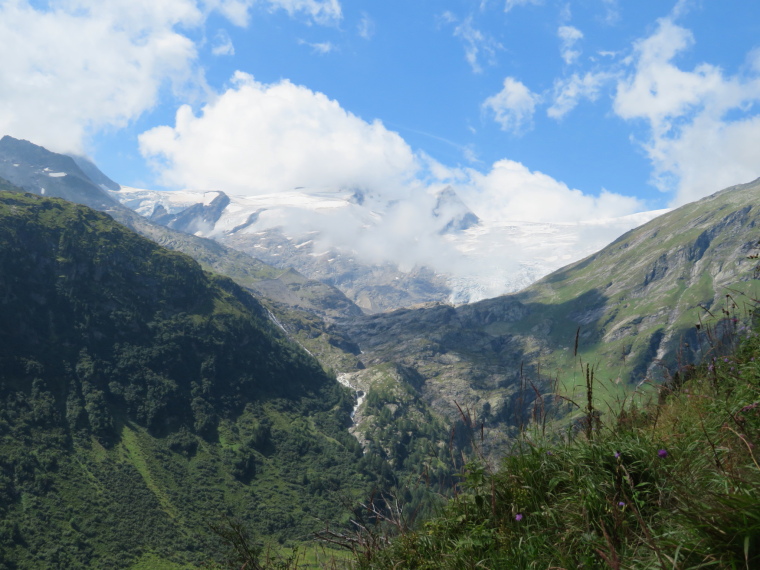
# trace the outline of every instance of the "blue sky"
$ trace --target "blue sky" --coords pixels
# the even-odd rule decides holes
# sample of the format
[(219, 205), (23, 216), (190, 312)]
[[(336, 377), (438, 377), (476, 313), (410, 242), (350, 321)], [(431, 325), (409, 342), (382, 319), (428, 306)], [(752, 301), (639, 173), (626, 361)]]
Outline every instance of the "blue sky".
[(480, 214), (535, 221), (568, 221), (625, 214), (685, 203), (731, 185), (760, 177), (760, 3), (744, 0), (53, 0), (46, 1), (0, 0), (0, 131), (59, 151), (87, 153), (107, 174), (122, 184), (143, 187), (197, 187), (239, 193), (273, 192), (298, 186), (359, 187), (396, 197), (452, 184)]

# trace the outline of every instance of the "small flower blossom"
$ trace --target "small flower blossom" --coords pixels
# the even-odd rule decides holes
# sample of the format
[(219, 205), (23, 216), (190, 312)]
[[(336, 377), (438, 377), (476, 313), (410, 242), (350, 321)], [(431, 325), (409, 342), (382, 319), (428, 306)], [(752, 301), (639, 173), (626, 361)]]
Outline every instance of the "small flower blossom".
[(614, 453), (614, 457), (617, 459), (619, 459), (621, 457), (621, 453), (619, 451), (615, 451)]
[(519, 514), (515, 515), (515, 521), (519, 522), (520, 521), (522, 520), (523, 516), (521, 513), (517, 513)]
[(617, 503), (619, 507), (623, 507), (627, 504), (625, 502), (621, 501)]
[(658, 456), (661, 458), (666, 458), (668, 455), (668, 453), (666, 449), (660, 449), (658, 452)]

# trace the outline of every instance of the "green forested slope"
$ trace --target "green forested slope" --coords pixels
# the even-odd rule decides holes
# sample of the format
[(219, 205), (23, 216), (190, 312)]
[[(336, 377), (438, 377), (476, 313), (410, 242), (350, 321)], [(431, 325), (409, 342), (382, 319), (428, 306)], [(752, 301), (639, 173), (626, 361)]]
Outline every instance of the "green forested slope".
[(370, 488), (373, 476), (360, 473), (367, 465), (357, 441), (345, 432), (353, 399), (310, 356), (282, 336), (256, 300), (229, 279), (206, 273), (187, 256), (163, 249), (87, 207), (23, 194), (0, 193), (0, 568), (128, 567), (145, 556), (199, 564), (214, 556), (207, 525), (225, 513), (242, 518), (259, 539), (302, 540), (326, 520), (339, 524), (345, 508)]

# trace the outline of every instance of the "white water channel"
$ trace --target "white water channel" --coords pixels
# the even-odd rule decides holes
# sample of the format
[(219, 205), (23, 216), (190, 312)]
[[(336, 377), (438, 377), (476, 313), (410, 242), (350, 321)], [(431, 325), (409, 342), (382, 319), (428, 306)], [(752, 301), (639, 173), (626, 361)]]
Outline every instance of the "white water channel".
[(356, 398), (356, 402), (351, 413), (351, 418), (353, 422), (357, 410), (364, 400), (366, 396), (365, 392), (353, 386), (349, 381), (350, 374), (346, 373), (342, 373), (337, 375), (337, 380), (343, 385), (354, 391)]

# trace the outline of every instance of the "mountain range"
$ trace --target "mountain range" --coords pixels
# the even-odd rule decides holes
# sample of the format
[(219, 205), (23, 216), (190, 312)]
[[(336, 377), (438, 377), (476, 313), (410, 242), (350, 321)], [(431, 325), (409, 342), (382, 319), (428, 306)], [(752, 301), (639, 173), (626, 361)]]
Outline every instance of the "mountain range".
[(352, 189), (299, 188), (291, 191), (260, 195), (230, 196), (220, 191), (153, 191), (123, 187), (109, 192), (112, 197), (156, 223), (191, 234), (211, 238), (279, 268), (293, 268), (309, 278), (335, 286), (365, 311), (373, 313), (433, 301), (468, 303), (521, 289), (553, 270), (588, 255), (626, 231), (665, 212), (661, 211), (644, 212), (626, 217), (571, 224), (515, 222), (486, 223), (473, 213), (450, 186), (409, 200), (414, 206), (400, 206), (408, 203)]
[[(724, 295), (725, 288), (747, 282), (746, 255), (753, 249), (758, 183), (727, 189), (701, 201), (658, 216), (590, 256), (558, 270), (517, 293), (463, 305), (428, 300), (451, 294), (451, 283), (441, 274), (418, 267), (399, 277), (399, 269), (368, 266), (345, 254), (322, 252), (318, 232), (298, 228), (293, 219), (345, 220), (349, 212), (371, 231), (394, 206), (357, 192), (298, 189), (280, 196), (230, 197), (221, 192), (166, 192), (135, 190), (118, 186), (90, 164), (86, 175), (79, 165), (88, 163), (51, 153), (28, 142), (5, 137), (0, 142), (0, 176), (35, 193), (73, 198), (105, 211), (155, 241), (191, 255), (206, 267), (228, 275), (262, 298), (289, 335), (364, 392), (370, 387), (363, 379), (377, 376), (375, 368), (392, 364), (419, 378), (427, 404), (437, 408), (441, 417), (452, 417), (454, 395), (466, 404), (498, 411), (510, 406), (508, 394), (518, 386), (517, 373), (542, 367), (547, 374), (562, 378), (569, 394), (578, 358), (597, 367), (595, 372), (612, 386), (610, 397), (623, 396), (631, 387), (656, 374), (658, 361), (671, 368), (682, 338), (693, 341), (678, 353), (685, 363), (700, 358), (701, 349), (692, 326)], [(440, 239), (458, 239), (461, 248), (469, 247), (466, 236), (490, 232), (449, 188), (430, 198)], [(360, 298), (356, 284), (363, 280), (374, 282), (369, 316), (335, 285)], [(429, 304), (374, 315), (371, 309), (421, 299)], [(549, 245), (560, 255), (568, 235), (550, 226), (544, 228), (558, 239)], [(260, 260), (295, 265), (333, 283), (310, 279), (293, 268), (274, 267)], [(329, 264), (346, 268), (347, 273), (326, 273)], [(521, 235), (518, 241), (537, 235), (535, 226)]]
[[(562, 405), (571, 420), (591, 374), (597, 381), (596, 404), (616, 407), (633, 395), (688, 373), (691, 364), (719, 354), (721, 337), (740, 334), (743, 320), (758, 297), (753, 270), (757, 261), (760, 181), (729, 188), (639, 225), (589, 256), (558, 269), (519, 291), (466, 304), (453, 303), (451, 275), (424, 268), (369, 265), (325, 243), (327, 236), (298, 234), (296, 219), (318, 219), (322, 210), (362, 219), (371, 234), (394, 206), (357, 193), (298, 189), (277, 204), (273, 197), (234, 198), (220, 192), (166, 194), (122, 188), (91, 165), (6, 136), (0, 141), (0, 186), (15, 192), (4, 199), (2, 304), (6, 448), (14, 449), (3, 484), (11, 505), (6, 521), (18, 515), (24, 493), (41, 498), (34, 504), (55, 519), (45, 479), (61, 485), (47, 459), (67, 450), (85, 454), (84, 471), (65, 458), (68, 485), (77, 478), (105, 477), (92, 462), (127, 458), (135, 492), (143, 494), (157, 516), (179, 521), (153, 548), (165, 553), (168, 545), (198, 528), (197, 508), (189, 498), (171, 498), (168, 469), (212, 494), (218, 493), (199, 470), (224, 480), (223, 497), (264, 496), (273, 509), (272, 484), (279, 476), (288, 481), (287, 500), (298, 504), (310, 481), (296, 481), (286, 449), (293, 437), (334, 442), (313, 452), (341, 471), (346, 487), (357, 498), (371, 482), (385, 487), (421, 470), (445, 479), (452, 469), (446, 466), (447, 443), (467, 447), (467, 425), (479, 424), (492, 456), (508, 451), (511, 437), (530, 417), (532, 405)], [(443, 242), (466, 244), (467, 236), (499, 231), (484, 226), (449, 189), (430, 197), (431, 212), (438, 215), (436, 234)], [(290, 540), (309, 526), (254, 516), (248, 521), (264, 534)], [(265, 381), (257, 384), (233, 363), (251, 358), (242, 346), (254, 341)], [(18, 442), (52, 441), (29, 466), (22, 461)], [(33, 534), (34, 519), (5, 529), (7, 545)], [(98, 505), (87, 506), (91, 534), (104, 522)], [(303, 274), (323, 277), (331, 263), (346, 270), (326, 283)], [(159, 248), (114, 223), (111, 218), (161, 245), (197, 260)], [(88, 551), (112, 557), (85, 532)], [(19, 486), (11, 474), (25, 469), (35, 474)], [(109, 216), (46, 197), (57, 197), (87, 205)], [(178, 512), (174, 500), (187, 500), (189, 511)], [(546, 227), (559, 241), (569, 240), (559, 229)], [(255, 442), (260, 430), (274, 447)], [(196, 467), (199, 455), (217, 467)], [(213, 508), (223, 508), (227, 499), (213, 499)], [(14, 551), (13, 556), (31, 556), (32, 549)], [(204, 273), (201, 268), (229, 276), (232, 280)], [(426, 302), (377, 312), (407, 302)], [(533, 226), (518, 239), (537, 234)]]

